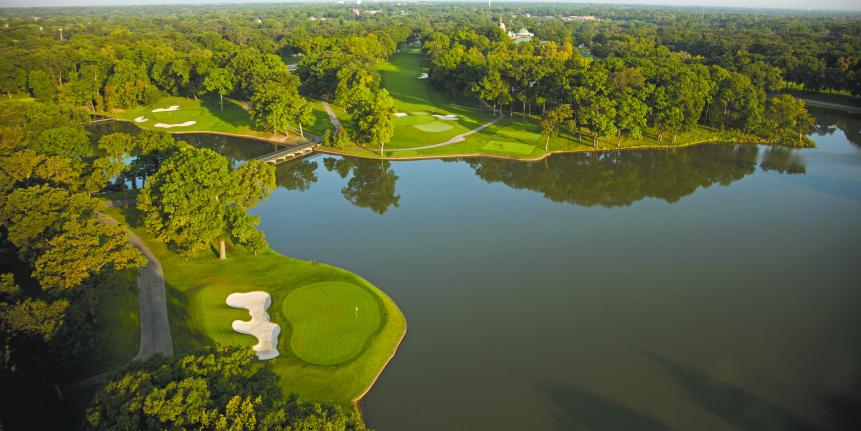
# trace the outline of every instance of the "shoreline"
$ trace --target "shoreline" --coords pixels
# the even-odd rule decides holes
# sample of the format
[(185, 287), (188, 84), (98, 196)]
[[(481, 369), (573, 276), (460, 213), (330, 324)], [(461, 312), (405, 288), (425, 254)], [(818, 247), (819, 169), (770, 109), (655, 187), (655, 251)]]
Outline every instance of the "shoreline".
[(737, 141), (717, 138), (708, 139), (668, 146), (652, 145), (647, 145), (613, 148), (591, 148), (551, 151), (536, 157), (518, 157), (481, 153), (442, 154), (438, 155), (422, 155), (399, 157), (368, 155), (329, 148), (319, 148), (314, 151), (318, 153), (336, 155), (344, 157), (355, 157), (373, 160), (400, 161), (409, 161), (443, 159), (476, 158), (487, 158), (509, 160), (530, 163), (544, 160), (554, 155), (567, 154), (590, 153), (644, 150), (669, 150), (682, 149), (696, 146), (714, 144), (740, 144), (782, 146), (792, 149), (814, 148), (811, 146), (800, 147), (788, 146), (777, 143), (754, 139), (741, 140)]
[[(405, 316), (402, 311), (401, 313), (404, 317), (404, 330), (395, 347), (391, 354), (383, 365), (380, 370), (372, 380), (365, 390), (350, 402), (358, 408), (363, 398), (368, 394), (396, 354), (405, 337), (408, 330), (408, 324)], [(377, 287), (384, 295), (386, 293)], [(397, 303), (392, 300), (396, 307), (397, 307)], [(361, 409), (359, 407), (360, 412), (361, 414)]]
[[(797, 149), (810, 148), (814, 146), (806, 146), (802, 147), (790, 146), (753, 137), (747, 137), (743, 139), (725, 139), (721, 136), (714, 137), (681, 144), (661, 145), (645, 145), (611, 148), (588, 148), (550, 151), (536, 157), (519, 157), (477, 152), (473, 153), (437, 154), (406, 156), (402, 157), (394, 156), (380, 156), (373, 150), (360, 146), (359, 148), (370, 153), (353, 152), (335, 148), (319, 146), (312, 152), (347, 157), (355, 157), (374, 160), (401, 161), (409, 161), (443, 159), (474, 158), (487, 158), (525, 162), (538, 162), (558, 154), (567, 154), (590, 153), (637, 150), (668, 150), (679, 149), (708, 144), (746, 144), (784, 146)], [(164, 130), (172, 135), (193, 134), (207, 134), (249, 139), (285, 146), (298, 145), (313, 141), (306, 139), (302, 142), (294, 143), (289, 143), (284, 140), (280, 140), (247, 134), (210, 131), (197, 131), (183, 130), (179, 131)], [(132, 123), (141, 130), (152, 130), (140, 127), (133, 120), (111, 117), (116, 121), (120, 121)]]
[[(110, 116), (106, 114), (97, 114), (108, 116), (115, 121), (131, 123), (141, 130), (160, 131), (173, 135), (194, 134), (202, 134), (226, 136), (240, 138), (256, 140), (271, 143), (277, 145), (300, 145), (306, 142), (312, 142), (306, 138), (304, 142), (298, 142), (294, 144), (288, 141), (294, 138), (291, 136), (286, 136), (281, 139), (271, 138), (256, 135), (226, 132), (210, 131), (180, 130), (174, 130), (170, 129), (160, 130), (156, 130), (142, 127), (132, 120)], [(299, 140), (304, 139), (297, 135)]]

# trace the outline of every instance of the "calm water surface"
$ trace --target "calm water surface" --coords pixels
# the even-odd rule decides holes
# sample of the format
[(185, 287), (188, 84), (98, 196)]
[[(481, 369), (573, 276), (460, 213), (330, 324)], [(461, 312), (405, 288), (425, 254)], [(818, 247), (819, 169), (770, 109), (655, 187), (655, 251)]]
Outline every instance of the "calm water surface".
[[(368, 423), (379, 430), (611, 430), (850, 429), (861, 421), (861, 272), (859, 268), (861, 234), (861, 119), (825, 112), (817, 113), (816, 149), (798, 150), (750, 146), (712, 145), (674, 151), (643, 151), (555, 156), (543, 162), (527, 163), (482, 159), (388, 163), (320, 155), (278, 166), (278, 190), (255, 210), (272, 247), (290, 256), (329, 263), (358, 273), (388, 293), (402, 308), (410, 327), (402, 346), (362, 405)], [(267, 144), (219, 139), (203, 142), (240, 161), (269, 151)]]

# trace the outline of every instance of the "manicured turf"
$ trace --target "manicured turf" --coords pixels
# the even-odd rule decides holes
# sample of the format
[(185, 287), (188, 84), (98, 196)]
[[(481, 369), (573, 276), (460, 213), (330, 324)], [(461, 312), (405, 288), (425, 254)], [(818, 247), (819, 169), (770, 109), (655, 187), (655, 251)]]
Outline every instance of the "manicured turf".
[[(409, 113), (406, 117), (394, 118), (395, 134), (391, 141), (386, 144), (386, 148), (406, 148), (443, 142), (458, 134), (466, 132), (492, 119), (490, 114), (466, 107), (450, 105), (451, 100), (432, 87), (427, 79), (417, 79), (421, 74), (427, 72), (427, 68), (423, 65), (424, 57), (418, 48), (413, 46), (402, 46), (399, 52), (378, 67), (383, 85), (396, 101), (396, 112)], [(442, 122), (431, 116), (432, 114), (445, 115), (457, 115), (460, 120)], [(438, 122), (442, 124), (425, 126), (425, 123), (433, 124)]]
[[(282, 326), (277, 346), (281, 356), (270, 361), (285, 393), (297, 393), (302, 399), (348, 403), (360, 397), (373, 382), (397, 347), (406, 329), (406, 320), (394, 302), (380, 290), (361, 278), (349, 272), (323, 264), (292, 259), (270, 250), (253, 256), (239, 247), (229, 250), (227, 261), (219, 261), (212, 252), (188, 257), (169, 251), (165, 246), (150, 240), (139, 221), (139, 212), (113, 207), (108, 212), (122, 222), (132, 225), (134, 230), (149, 243), (151, 248), (161, 261), (166, 279), (170, 323), (176, 353), (182, 353), (206, 345), (218, 344), (250, 347), (256, 343), (256, 338), (234, 332), (230, 327), (233, 320), (249, 320), (247, 311), (226, 306), (225, 299), (230, 293), (260, 290), (269, 292), (273, 302), (268, 312), (273, 322)], [(336, 365), (318, 365), (303, 359), (294, 353), (291, 344), (294, 328), (282, 310), (285, 298), (298, 289), (321, 282), (339, 282), (355, 286), (375, 301), (380, 315), (379, 324), (358, 352)], [(369, 305), (360, 305), (360, 312)], [(356, 340), (362, 337), (353, 335)]]
[[(135, 118), (142, 117), (147, 118), (146, 122), (134, 123), (145, 129), (177, 132), (200, 131), (209, 131), (231, 133), (240, 133), (250, 129), (252, 122), (248, 113), (237, 102), (230, 100), (224, 100), (224, 110), (222, 111), (217, 97), (208, 97), (197, 100), (178, 97), (166, 97), (150, 105), (133, 109), (117, 115), (121, 118), (134, 121)], [(167, 129), (154, 127), (156, 123), (177, 124), (188, 121), (196, 121), (194, 125)], [(152, 112), (155, 108), (169, 108), (171, 106), (180, 106), (179, 110), (167, 112)]]
[(425, 132), (434, 133), (438, 133), (447, 131), (452, 129), (455, 127), (450, 124), (440, 121), (426, 122), (428, 123), (415, 124), (413, 127)]
[[(282, 140), (284, 135), (274, 133), (270, 130), (261, 130), (255, 127), (248, 113), (239, 102), (228, 98), (224, 98), (224, 107), (222, 111), (217, 96), (209, 95), (198, 100), (179, 97), (166, 97), (150, 105), (108, 115), (131, 122), (144, 129), (163, 131), (174, 133), (205, 132), (211, 132), (243, 135), (251, 137)], [(180, 124), (189, 121), (196, 121), (193, 125), (179, 127), (165, 128), (154, 127), (156, 123), (171, 124)], [(171, 106), (179, 106), (180, 110), (165, 112), (151, 112), (155, 109), (167, 108)], [(145, 117), (148, 121), (143, 122), (134, 122), (137, 117)], [(293, 139), (298, 139), (298, 132), (290, 134)], [(315, 124), (309, 130), (313, 132), (317, 129)], [(315, 116), (319, 121), (320, 117), (315, 108)], [(325, 126), (326, 122), (320, 125)]]
[(519, 155), (526, 155), (531, 154), (535, 147), (531, 145), (507, 142), (491, 141), (481, 148), (484, 151), (494, 153), (507, 153)]
[(326, 365), (338, 364), (353, 358), (363, 350), (372, 335), (379, 329), (382, 318), (380, 309), (374, 297), (367, 289), (350, 283), (340, 282), (321, 282), (299, 288), (290, 293), (283, 301), (282, 310), (284, 316), (291, 324), (293, 330), (290, 343), (291, 348), (298, 357), (313, 364)]

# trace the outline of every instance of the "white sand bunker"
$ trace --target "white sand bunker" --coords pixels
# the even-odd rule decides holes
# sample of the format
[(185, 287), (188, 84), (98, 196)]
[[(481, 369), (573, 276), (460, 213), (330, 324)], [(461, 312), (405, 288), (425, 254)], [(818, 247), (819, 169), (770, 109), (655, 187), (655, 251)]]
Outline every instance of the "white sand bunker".
[(428, 73), (423, 73), (417, 78), (420, 79), (427, 79), (428, 77)]
[(136, 118), (133, 120), (137, 123), (142, 123), (150, 120), (142, 116), (140, 116)]
[(409, 115), (407, 113), (399, 112), (398, 112), (393, 115), (396, 117), (405, 117)]
[(457, 115), (444, 115), (434, 114), (433, 116), (440, 120), (447, 121), (455, 121), (459, 119)]
[(231, 307), (248, 309), (252, 319), (248, 321), (234, 320), (231, 327), (237, 332), (254, 336), (259, 340), (253, 348), (259, 359), (264, 360), (275, 358), (280, 354), (277, 349), (277, 339), (280, 332), (280, 326), (271, 322), (269, 315), (266, 311), (271, 306), (271, 297), (267, 292), (259, 291), (244, 293), (233, 293), (227, 296), (226, 303)]
[(185, 127), (190, 126), (196, 124), (196, 121), (186, 121), (186, 122), (175, 124), (156, 123), (154, 126), (156, 127), (163, 128), (181, 127)]
[(180, 106), (176, 105), (173, 105), (167, 108), (157, 108), (151, 111), (152, 112), (154, 113), (159, 112), (169, 112), (176, 111), (180, 109)]

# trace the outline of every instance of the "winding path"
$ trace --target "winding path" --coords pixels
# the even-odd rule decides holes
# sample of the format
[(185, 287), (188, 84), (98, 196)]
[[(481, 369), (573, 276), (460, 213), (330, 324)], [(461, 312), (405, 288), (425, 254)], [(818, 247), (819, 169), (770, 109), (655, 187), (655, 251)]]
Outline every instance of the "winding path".
[(405, 148), (388, 149), (385, 151), (392, 152), (418, 150), (436, 148), (441, 147), (464, 141), (467, 136), (478, 132), (498, 122), (502, 118), (496, 118), (496, 119), (481, 125), (469, 131), (459, 134), (444, 142), (436, 144), (417, 147)]
[[(140, 341), (138, 353), (132, 360), (145, 360), (156, 354), (173, 355), (173, 346), (168, 317), (165, 284), (162, 267), (159, 261), (141, 238), (132, 231), (125, 229), (129, 236), (129, 242), (143, 254), (148, 260), (148, 264), (144, 267), (140, 268), (137, 280), (140, 323)], [(66, 389), (72, 389), (84, 387), (104, 382), (116, 369), (102, 373), (88, 377), (70, 384)], [(100, 220), (105, 223), (119, 225), (116, 220), (104, 214), (100, 214)]]
[(325, 110), (328, 115), (331, 122), (335, 128), (335, 132), (343, 127), (340, 121), (331, 108), (328, 102), (322, 100), (322, 104)]

